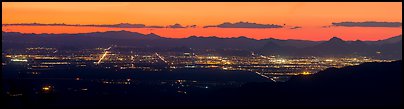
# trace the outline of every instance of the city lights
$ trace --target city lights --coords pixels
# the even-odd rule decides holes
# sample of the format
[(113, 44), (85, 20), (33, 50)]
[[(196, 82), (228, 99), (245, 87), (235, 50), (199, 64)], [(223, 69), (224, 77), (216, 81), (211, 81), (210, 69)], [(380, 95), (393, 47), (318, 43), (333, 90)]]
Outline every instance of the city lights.
[[(311, 75), (331, 67), (339, 68), (347, 66), (352, 66), (367, 62), (390, 62), (394, 60), (387, 60), (373, 59), (369, 57), (363, 57), (359, 56), (353, 57), (335, 57), (331, 58), (310, 56), (311, 57), (289, 57), (257, 55), (247, 56), (222, 56), (199, 54), (191, 52), (179, 53), (166, 53), (146, 52), (140, 53), (131, 51), (130, 54), (120, 53), (120, 51), (113, 51), (112, 46), (106, 49), (97, 49), (78, 51), (73, 55), (67, 55), (45, 54), (47, 55), (25, 53), (27, 54), (4, 54), (6, 58), (10, 58), (12, 62), (25, 62), (28, 69), (35, 70), (51, 70), (66, 67), (71, 65), (84, 68), (91, 67), (94, 65), (104, 64), (98, 67), (106, 69), (112, 69), (118, 72), (121, 70), (138, 70), (155, 72), (164, 71), (167, 69), (173, 70), (182, 69), (218, 69), (229, 71), (243, 71), (255, 73), (259, 76), (275, 81), (283, 80), (276, 77), (281, 76)], [(118, 81), (106, 81), (105, 84), (130, 84), (131, 79), (126, 79), (128, 80), (120, 82)], [(43, 49), (38, 49), (26, 48), (31, 52)], [(99, 59), (100, 50), (102, 50), (103, 54)], [(40, 75), (43, 73), (30, 73), (34, 75)], [(62, 53), (66, 51), (59, 50), (58, 53)], [(78, 77), (74, 80), (83, 80)], [(49, 48), (47, 49), (58, 50), (53, 48)], [(105, 58), (108, 54), (108, 59)], [(7, 66), (7, 63), (2, 64)]]
[(16, 62), (28, 62), (28, 60), (26, 59), (11, 59), (11, 61)]

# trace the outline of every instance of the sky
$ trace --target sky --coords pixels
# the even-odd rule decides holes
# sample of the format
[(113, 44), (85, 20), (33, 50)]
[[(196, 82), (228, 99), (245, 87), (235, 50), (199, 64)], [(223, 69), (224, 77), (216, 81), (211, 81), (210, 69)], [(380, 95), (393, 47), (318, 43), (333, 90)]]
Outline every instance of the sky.
[[(235, 37), (242, 36), (258, 39), (272, 38), (283, 39), (326, 40), (332, 37), (336, 36), (346, 40), (377, 40), (384, 39), (402, 34), (402, 27), (353, 27), (339, 26), (323, 27), (332, 25), (333, 22), (364, 22), (368, 21), (385, 22), (402, 22), (402, 2), (371, 2), (367, 3), (361, 2), (334, 3), (330, 2), (302, 2), (298, 3), (290, 2), (187, 2), (133, 2), (129, 3), (123, 2), (118, 2), (114, 3), (108, 2), (71, 2), (67, 3), (59, 2), (39, 2), (35, 3), (25, 2), (2, 2), (2, 24), (34, 23), (49, 24), (55, 23), (76, 24), (84, 25), (91, 24), (100, 25), (126, 23), (162, 26), (172, 25), (177, 23), (184, 26), (189, 25), (197, 25), (196, 28), (119, 28), (94, 27), (60, 26), (3, 26), (2, 31), (11, 32), (34, 33), (81, 33), (125, 30), (147, 34), (154, 33), (164, 37), (177, 38), (184, 38), (192, 35), (201, 36)], [(214, 25), (218, 25), (226, 22), (235, 23), (240, 21), (261, 24), (273, 24), (282, 26), (285, 28), (203, 28), (203, 26)], [(297, 26), (302, 28), (290, 29)]]

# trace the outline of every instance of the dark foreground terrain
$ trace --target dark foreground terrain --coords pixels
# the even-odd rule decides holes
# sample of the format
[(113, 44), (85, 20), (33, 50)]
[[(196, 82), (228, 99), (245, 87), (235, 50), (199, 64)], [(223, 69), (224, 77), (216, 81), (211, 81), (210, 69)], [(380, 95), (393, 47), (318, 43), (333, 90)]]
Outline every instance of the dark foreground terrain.
[[(93, 81), (57, 80), (53, 80), (54, 89), (47, 92), (41, 92), (41, 87), (36, 86), (50, 81), (41, 79), (3, 79), (3, 83), (10, 92), (18, 95), (9, 97), (9, 94), (2, 93), (4, 106), (10, 108), (55, 108), (53, 109), (76, 107), (80, 108), (89, 107), (105, 108), (130, 107), (225, 107), (324, 107), (403, 107), (403, 91), (402, 60), (388, 63), (365, 63), (358, 66), (345, 67), (339, 69), (331, 68), (313, 75), (307, 75), (297, 76), (286, 82), (282, 83), (259, 81), (248, 81), (244, 80), (233, 82), (215, 82), (213, 86), (209, 82), (204, 82), (200, 84), (192, 84), (192, 82), (164, 81), (145, 82), (145, 81), (132, 82), (132, 84), (136, 83), (136, 85), (111, 85), (99, 84)], [(71, 87), (69, 91), (57, 90), (58, 86)], [(3, 71), (17, 71), (11, 68), (7, 69), (3, 68)], [(188, 88), (180, 88), (182, 85), (189, 86)], [(211, 87), (205, 87), (208, 83)], [(24, 95), (18, 96), (19, 92)]]

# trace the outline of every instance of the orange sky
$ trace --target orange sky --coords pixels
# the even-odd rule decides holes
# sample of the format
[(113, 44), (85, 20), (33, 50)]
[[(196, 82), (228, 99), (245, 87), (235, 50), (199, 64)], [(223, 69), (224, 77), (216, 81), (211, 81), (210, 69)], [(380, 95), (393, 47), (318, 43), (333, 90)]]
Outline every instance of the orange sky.
[[(247, 3), (243, 2), (237, 3), (222, 3), (218, 2), (212, 3), (206, 2), (200, 3), (196, 2), (184, 3), (180, 2), (168, 3), (135, 2), (131, 3), (120, 2), (114, 3), (88, 3), (84, 2), (76, 3), (73, 2), (69, 3), (22, 3), (2, 2), (2, 24), (23, 23), (55, 23), (78, 24), (107, 24), (128, 23), (165, 26), (177, 23), (184, 25), (192, 25), (194, 24), (198, 26), (215, 25), (225, 22), (234, 22), (245, 21), (263, 24), (274, 24), (292, 26), (300, 26), (304, 28), (294, 30), (285, 28), (277, 29), (227, 29), (211, 28), (205, 29), (201, 28), (175, 29), (126, 29), (126, 30), (144, 33), (148, 33), (152, 32), (163, 36), (180, 38), (195, 35), (208, 36), (212, 35), (224, 37), (233, 36), (245, 36), (259, 39), (271, 37), (282, 39), (295, 39), (324, 40), (334, 36), (337, 36), (347, 40), (374, 40), (387, 38), (393, 36), (402, 34), (402, 28), (350, 27), (341, 27), (323, 28), (321, 27), (329, 25), (333, 22), (354, 21), (360, 22), (363, 21), (377, 21), (398, 22), (402, 22), (402, 6), (401, 2), (391, 3), (383, 3), (379, 2), (369, 3), (357, 3), (353, 2), (345, 3), (335, 3), (325, 2), (319, 3), (309, 2), (305, 3), (281, 2), (269, 2), (265, 3), (259, 2)], [(75, 33), (114, 30), (123, 30), (118, 28), (73, 27), (33, 27), (11, 26), (9, 27), (3, 27), (2, 31), (11, 31), (33, 33)]]

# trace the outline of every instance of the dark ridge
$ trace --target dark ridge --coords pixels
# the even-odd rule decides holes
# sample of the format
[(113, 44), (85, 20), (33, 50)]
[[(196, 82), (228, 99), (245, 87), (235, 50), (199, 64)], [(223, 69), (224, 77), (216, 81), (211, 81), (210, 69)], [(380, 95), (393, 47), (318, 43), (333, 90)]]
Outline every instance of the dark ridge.
[[(330, 107), (334, 106), (345, 107), (401, 107), (403, 100), (403, 83), (402, 60), (393, 62), (371, 63), (365, 63), (360, 65), (341, 68), (330, 68), (313, 75), (301, 76), (296, 77), (285, 83), (278, 84), (274, 83), (252, 83), (244, 85), (240, 90), (227, 96), (246, 96), (246, 99), (254, 100), (250, 102), (259, 102), (260, 105), (277, 105), (288, 104), (288, 106), (317, 106), (324, 107), (322, 106)], [(267, 98), (274, 99), (269, 102)]]
[(203, 36), (192, 36), (185, 38), (165, 38), (153, 33), (149, 34), (144, 34), (122, 30), (122, 31), (93, 32), (91, 33), (65, 34), (24, 34), (16, 32), (3, 32), (2, 35), (3, 49), (31, 47), (39, 46), (59, 48), (73, 47), (74, 48), (86, 48), (107, 46), (111, 44), (121, 46), (143, 47), (154, 48), (171, 48), (182, 47), (200, 49), (215, 49), (219, 50), (228, 49), (235, 49), (237, 51), (255, 52), (265, 55), (273, 55), (275, 54), (289, 56), (331, 56), (335, 57), (344, 56), (366, 56), (374, 58), (387, 59), (393, 59), (397, 60), (402, 59), (402, 44), (401, 35), (383, 40), (375, 41), (345, 41), (337, 37), (334, 37), (327, 41), (318, 41), (296, 40), (291, 39), (283, 40), (272, 38), (258, 40), (250, 38), (244, 36), (223, 38), (212, 36), (205, 37)]

